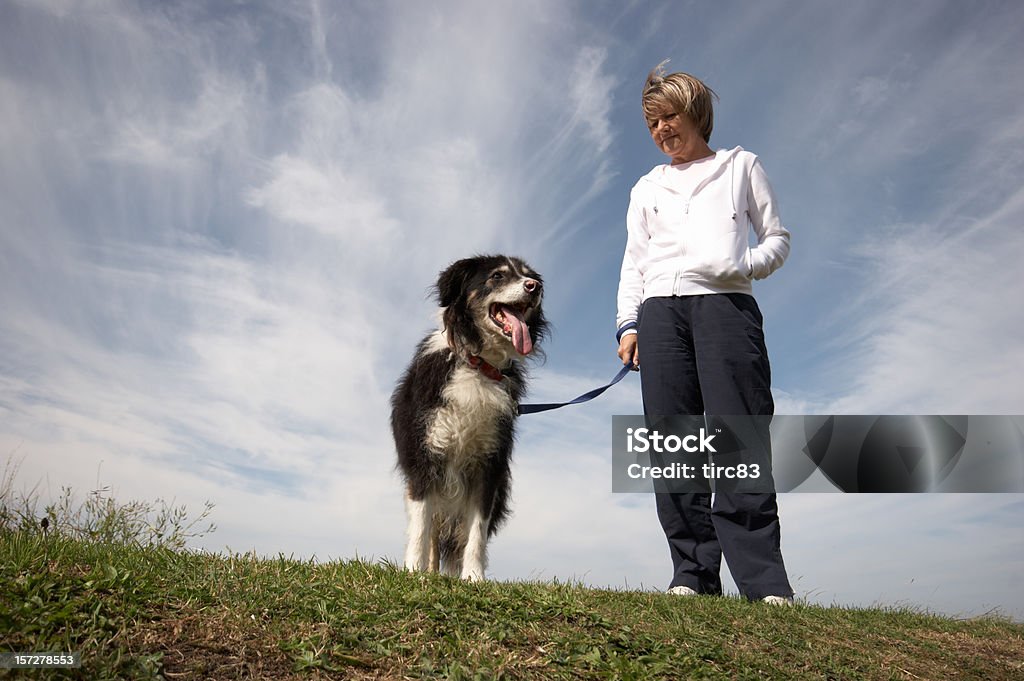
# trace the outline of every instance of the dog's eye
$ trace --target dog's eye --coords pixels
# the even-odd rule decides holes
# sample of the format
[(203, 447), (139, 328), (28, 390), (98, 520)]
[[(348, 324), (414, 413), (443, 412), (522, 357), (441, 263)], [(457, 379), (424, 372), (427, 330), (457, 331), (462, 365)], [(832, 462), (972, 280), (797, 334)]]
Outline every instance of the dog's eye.
[(496, 281), (501, 280), (505, 277), (504, 276), (502, 272), (496, 272), (491, 275), (491, 279)]

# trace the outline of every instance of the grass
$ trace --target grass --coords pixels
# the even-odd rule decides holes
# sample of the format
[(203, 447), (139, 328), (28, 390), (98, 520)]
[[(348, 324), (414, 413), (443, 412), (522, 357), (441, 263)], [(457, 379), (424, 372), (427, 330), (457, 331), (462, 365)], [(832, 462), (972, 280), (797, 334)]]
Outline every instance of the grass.
[[(579, 585), (551, 583), (467, 583), (442, 576), (410, 574), (391, 565), (349, 561), (325, 563), (248, 555), (211, 555), (182, 551), (169, 536), (104, 541), (54, 526), (44, 532), (38, 522), (0, 502), (0, 596), (0, 651), (82, 652), (83, 667), (76, 670), (0, 671), (9, 678), (351, 679), (1024, 679), (1024, 626), (995, 618), (960, 621), (907, 610), (867, 610), (804, 606), (781, 608), (729, 598), (682, 598), (653, 593), (592, 590)], [(116, 516), (125, 506), (107, 505)]]
[(600, 591), (567, 584), (509, 583), (470, 584), (440, 576), (412, 575), (394, 567), (353, 561), (322, 564), (286, 559), (191, 554), (166, 548), (97, 543), (37, 532), (4, 530), (0, 536), (0, 636), (4, 650), (82, 652), (82, 670), (49, 672), (53, 677), (118, 678), (313, 679), (317, 678), (578, 679), (1024, 679), (1024, 627), (998, 619), (959, 621), (913, 612), (810, 607), (776, 608), (729, 598), (678, 598), (654, 593)]

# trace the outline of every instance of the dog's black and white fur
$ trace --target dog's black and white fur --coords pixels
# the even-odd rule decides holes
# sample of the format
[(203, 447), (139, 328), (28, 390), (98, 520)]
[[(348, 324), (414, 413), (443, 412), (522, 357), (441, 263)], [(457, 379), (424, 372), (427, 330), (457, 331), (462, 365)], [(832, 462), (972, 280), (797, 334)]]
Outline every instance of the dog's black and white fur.
[(519, 258), (504, 256), (478, 256), (457, 261), (440, 274), (435, 288), (441, 309), (441, 328), (424, 338), (392, 397), (392, 428), (398, 455), (398, 467), (405, 478), (409, 533), (404, 565), (411, 570), (441, 571), (475, 581), (485, 578), (487, 542), (509, 515), (510, 461), (518, 404), (525, 387), (525, 372), (521, 361), (535, 353), (548, 328), (541, 306), (543, 289), (541, 276)]

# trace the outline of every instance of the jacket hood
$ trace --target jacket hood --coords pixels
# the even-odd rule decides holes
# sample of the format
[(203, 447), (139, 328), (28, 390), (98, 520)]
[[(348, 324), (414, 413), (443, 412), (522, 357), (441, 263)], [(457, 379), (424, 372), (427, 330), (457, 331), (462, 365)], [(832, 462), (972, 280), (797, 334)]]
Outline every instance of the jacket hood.
[[(725, 167), (729, 165), (738, 154), (744, 150), (738, 146), (730, 150), (721, 149), (716, 151), (711, 171), (705, 180), (700, 183), (695, 190), (694, 195), (710, 180), (720, 175)], [(662, 164), (655, 167), (648, 173), (640, 178), (639, 182), (650, 182), (669, 191), (676, 192), (668, 176), (672, 164)]]

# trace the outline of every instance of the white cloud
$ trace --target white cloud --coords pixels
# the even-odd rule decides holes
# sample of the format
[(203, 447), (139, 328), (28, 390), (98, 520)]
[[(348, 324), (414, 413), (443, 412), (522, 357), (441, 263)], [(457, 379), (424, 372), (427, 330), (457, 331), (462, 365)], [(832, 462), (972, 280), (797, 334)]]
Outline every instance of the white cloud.
[(833, 405), (834, 413), (1018, 413), (1024, 402), (1024, 389), (1016, 382), (1006, 380), (1007, 367), (1024, 364), (1024, 323), (1009, 298), (1021, 285), (1011, 254), (1024, 250), (1024, 238), (1017, 226), (1024, 221), (1024, 192), (1019, 190), (965, 227), (960, 216), (949, 213), (951, 223), (942, 223), (941, 210), (933, 224), (895, 226), (861, 247), (870, 282), (853, 317), (860, 323), (845, 324), (853, 344), (846, 352), (847, 374), (852, 384), (850, 394)]
[(272, 178), (264, 186), (254, 189), (248, 195), (249, 204), (264, 209), (280, 222), (310, 227), (328, 236), (344, 239), (349, 248), (362, 250), (393, 237), (397, 227), (396, 221), (389, 216), (387, 207), (382, 200), (375, 196), (358, 176), (348, 176), (342, 169), (332, 165), (325, 168), (318, 168), (306, 159), (281, 154), (270, 163)]
[(120, 112), (108, 147), (101, 151), (101, 155), (115, 162), (181, 169), (184, 164), (197, 163), (219, 151), (228, 139), (237, 132), (232, 128), (245, 128), (247, 107), (246, 98), (250, 96), (250, 88), (260, 90), (260, 78), (247, 84), (211, 71), (199, 73), (202, 83), (194, 100), (180, 103), (167, 111), (166, 104), (134, 102), (127, 109)]
[[(17, 283), (25, 262), (11, 260), (7, 295), (14, 306), (4, 321), (6, 357), (0, 397), (6, 419), (5, 446), (28, 453), (27, 477), (62, 468), (72, 485), (87, 487), (102, 459), (115, 485), (146, 497), (165, 486), (211, 491), (232, 536), (247, 536), (245, 509), (267, 494), (283, 515), (266, 511), (263, 546), (286, 540), (291, 514), (327, 516), (350, 543), (375, 534), (360, 517), (398, 503), (387, 423), (387, 395), (418, 334), (432, 323), (423, 295), (434, 272), (458, 254), (497, 247), (543, 228), (521, 220), (534, 188), (521, 173), (516, 139), (533, 134), (520, 101), (535, 68), (561, 50), (540, 16), (526, 17), (513, 9), (454, 14), (444, 20), (445, 32), (429, 38), (419, 33), (421, 15), (392, 22), (393, 36), (418, 36), (413, 47), (399, 39), (384, 68), (399, 86), (357, 91), (332, 82), (330, 20), (315, 5), (306, 29), (317, 64), (313, 73), (280, 79), (280, 65), (241, 57), (261, 28), (242, 21), (234, 48), (223, 54), (213, 30), (139, 12), (92, 21), (81, 37), (85, 49), (98, 53), (96, 72), (82, 72), (76, 89), (33, 97), (34, 84), (3, 78), (4, 89), (19, 106), (5, 112), (30, 163), (21, 176), (47, 178), (45, 183), (9, 179), (3, 189), (8, 209), (59, 205), (61, 191), (96, 192), (70, 216), (64, 210), (38, 214), (56, 248), (38, 258), (38, 233), (23, 227), (2, 236), (8, 254), (32, 254), (36, 275), (47, 282), (45, 291)], [(481, 42), (475, 37), (479, 22), (530, 29), (539, 47), (525, 71), (506, 68), (519, 43)], [(607, 136), (606, 110), (595, 110), (566, 137)], [(53, 148), (40, 118), (63, 130), (64, 144)], [(68, 446), (75, 448), (76, 466), (62, 466)], [(448, 68), (453, 61), (475, 67), (461, 75)], [(142, 469), (151, 471), (151, 482), (130, 482)], [(582, 166), (564, 177), (586, 183)], [(314, 491), (308, 499), (287, 501), (301, 489)], [(66, 157), (77, 158), (80, 170), (68, 172)], [(88, 88), (103, 92), (99, 106)], [(533, 163), (546, 172), (551, 160)], [(590, 64), (587, 78), (601, 78)], [(79, 239), (78, 223), (91, 237)]]
[(570, 78), (570, 100), (575, 110), (574, 115), (586, 125), (587, 138), (596, 145), (598, 154), (602, 154), (608, 150), (613, 138), (610, 126), (609, 117), (612, 101), (610, 94), (616, 85), (615, 80), (602, 71), (607, 55), (605, 50), (585, 46), (578, 54)]

